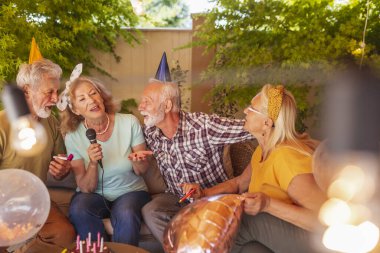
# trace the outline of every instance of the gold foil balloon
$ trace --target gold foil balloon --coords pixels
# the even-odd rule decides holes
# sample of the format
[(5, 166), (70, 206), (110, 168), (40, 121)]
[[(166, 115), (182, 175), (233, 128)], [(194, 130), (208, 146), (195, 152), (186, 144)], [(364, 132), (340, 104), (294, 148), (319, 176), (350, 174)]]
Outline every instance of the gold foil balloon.
[(45, 222), (48, 216), (50, 208), (50, 198), (46, 187), (40, 179), (32, 173), (18, 169), (5, 169), (0, 171), (0, 247), (14, 245), (29, 239), (39, 231)]
[(170, 222), (164, 233), (164, 248), (167, 253), (182, 252), (202, 252), (219, 253), (228, 252), (233, 244), (233, 240), (239, 226), (240, 220), (243, 210), (242, 202), (243, 198), (239, 195), (233, 194), (228, 194), (203, 198), (183, 208)]

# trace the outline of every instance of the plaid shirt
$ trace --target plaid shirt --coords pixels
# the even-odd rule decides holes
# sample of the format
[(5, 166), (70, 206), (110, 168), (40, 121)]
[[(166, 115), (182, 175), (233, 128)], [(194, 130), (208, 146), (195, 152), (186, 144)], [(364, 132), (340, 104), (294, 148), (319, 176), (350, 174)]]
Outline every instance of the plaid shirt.
[(144, 127), (144, 134), (148, 146), (153, 152), (168, 189), (167, 191), (178, 196), (182, 195), (181, 187), (177, 184), (184, 183), (196, 183), (200, 184), (202, 188), (207, 188), (227, 180), (228, 178), (223, 166), (223, 149), (225, 144), (234, 143), (253, 138), (248, 132), (243, 129), (244, 120), (230, 119), (220, 117), (216, 115), (208, 115), (204, 113), (189, 113), (181, 111), (177, 132), (172, 139), (167, 138), (158, 127)]

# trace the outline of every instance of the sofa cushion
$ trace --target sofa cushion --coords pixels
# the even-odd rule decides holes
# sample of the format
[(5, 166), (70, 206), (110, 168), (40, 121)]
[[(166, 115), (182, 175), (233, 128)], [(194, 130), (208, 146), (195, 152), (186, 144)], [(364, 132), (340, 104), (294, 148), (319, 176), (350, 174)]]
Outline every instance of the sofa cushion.
[(75, 177), (74, 173), (71, 171), (68, 176), (61, 180), (57, 180), (49, 173), (48, 172), (47, 177), (46, 186), (49, 187), (59, 187), (64, 188), (71, 189), (75, 190), (77, 186), (76, 184)]
[(48, 190), (51, 200), (56, 203), (61, 211), (67, 216), (68, 216), (68, 213), (71, 200), (75, 192), (75, 191), (70, 189), (57, 187), (49, 187)]
[(256, 138), (255, 140), (251, 140), (233, 144), (231, 144), (229, 149), (231, 162), (233, 171), (233, 177), (239, 176), (245, 169), (248, 164), (250, 163), (252, 156), (252, 155), (258, 144)]
[(157, 164), (157, 163), (154, 157), (152, 157), (150, 163), (151, 165), (143, 176), (145, 182), (148, 188), (148, 192), (151, 194), (155, 194), (164, 192), (166, 188), (166, 186)]
[(232, 165), (230, 153), (230, 149), (231, 145), (226, 145), (224, 146), (223, 155), (223, 166), (228, 177), (228, 179), (232, 179), (234, 177), (234, 173)]

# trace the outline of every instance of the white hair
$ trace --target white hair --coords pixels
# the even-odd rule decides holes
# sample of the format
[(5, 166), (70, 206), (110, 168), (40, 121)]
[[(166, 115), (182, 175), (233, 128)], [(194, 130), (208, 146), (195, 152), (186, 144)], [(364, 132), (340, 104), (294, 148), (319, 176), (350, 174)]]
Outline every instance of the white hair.
[(173, 106), (172, 111), (177, 113), (180, 109), (180, 93), (179, 88), (177, 83), (173, 82), (163, 82), (154, 78), (150, 78), (149, 80), (149, 84), (154, 83), (158, 83), (163, 85), (162, 87), (162, 91), (160, 94), (160, 104), (167, 100), (173, 101), (172, 102)]
[(22, 88), (26, 85), (28, 85), (34, 90), (36, 90), (41, 82), (46, 76), (50, 78), (55, 78), (60, 79), (62, 74), (62, 70), (60, 66), (47, 59), (42, 59), (30, 64), (22, 64), (17, 75), (16, 81), (18, 86)]

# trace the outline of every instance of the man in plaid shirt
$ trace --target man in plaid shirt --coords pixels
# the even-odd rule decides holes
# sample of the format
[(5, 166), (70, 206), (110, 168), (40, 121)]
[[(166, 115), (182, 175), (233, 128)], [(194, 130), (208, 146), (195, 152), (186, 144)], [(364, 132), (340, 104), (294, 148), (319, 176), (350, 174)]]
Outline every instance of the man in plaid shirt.
[(165, 83), (155, 79), (151, 79), (148, 86), (144, 90), (139, 110), (144, 117), (145, 128), (144, 133), (148, 147), (152, 150), (167, 186), (166, 192), (158, 196), (144, 206), (142, 212), (145, 221), (155, 237), (162, 243), (164, 230), (168, 222), (180, 209), (177, 203), (184, 193), (181, 187), (181, 183), (198, 183), (203, 188), (207, 188), (227, 180), (227, 175), (223, 167), (223, 149), (225, 144), (240, 142), (253, 137), (243, 129), (244, 120), (222, 118), (216, 115), (208, 115), (204, 113), (189, 113), (180, 110), (180, 99), (178, 86), (174, 83), (169, 82)]

